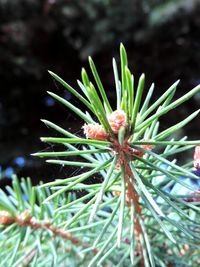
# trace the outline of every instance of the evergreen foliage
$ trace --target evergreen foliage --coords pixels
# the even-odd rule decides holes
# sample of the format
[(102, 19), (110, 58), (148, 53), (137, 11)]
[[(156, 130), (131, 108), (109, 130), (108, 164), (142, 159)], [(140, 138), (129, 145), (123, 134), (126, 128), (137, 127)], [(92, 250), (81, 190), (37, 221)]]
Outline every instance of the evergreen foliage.
[[(48, 159), (48, 163), (60, 165), (77, 167), (79, 173), (71, 177), (67, 177), (33, 187), (29, 178), (19, 181), (15, 176), (12, 187), (8, 187), (6, 192), (0, 191), (0, 209), (1, 237), (0, 266), (124, 266), (143, 266), (147, 267), (160, 266), (199, 266), (200, 224), (200, 207), (198, 199), (200, 195), (196, 186), (200, 184), (198, 173), (192, 170), (193, 160), (178, 165), (176, 159), (177, 155), (200, 144), (200, 140), (190, 141), (185, 137), (175, 141), (174, 136), (177, 131), (191, 121), (199, 114), (199, 110), (194, 112), (184, 120), (164, 130), (159, 130), (159, 118), (171, 111), (200, 92), (200, 86), (196, 87), (178, 99), (173, 100), (178, 82), (174, 83), (155, 103), (151, 100), (154, 88), (154, 83), (145, 94), (145, 77), (142, 73), (137, 85), (128, 67), (128, 61), (125, 49), (121, 44), (120, 49), (120, 73), (114, 58), (113, 65), (116, 93), (116, 107), (110, 104), (93, 60), (89, 57), (89, 63), (95, 84), (90, 81), (88, 73), (82, 68), (82, 81), (77, 81), (81, 90), (76, 90), (54, 73), (49, 72), (55, 80), (60, 83), (84, 104), (87, 111), (81, 109), (60, 96), (49, 92), (52, 97), (79, 116), (84, 133), (81, 137), (74, 134), (47, 120), (42, 120), (47, 126), (55, 130), (61, 137), (42, 137), (41, 141), (52, 144), (58, 144), (61, 151), (40, 152), (33, 155)], [(88, 182), (88, 178), (97, 178), (92, 184)], [(194, 182), (189, 184), (187, 178)]]

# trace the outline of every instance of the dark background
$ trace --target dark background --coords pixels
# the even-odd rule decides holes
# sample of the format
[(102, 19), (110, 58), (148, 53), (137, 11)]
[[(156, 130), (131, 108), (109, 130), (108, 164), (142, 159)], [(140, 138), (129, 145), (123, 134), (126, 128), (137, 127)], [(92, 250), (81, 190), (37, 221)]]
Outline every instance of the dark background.
[[(80, 135), (82, 122), (68, 110), (55, 102), (45, 93), (50, 90), (76, 103), (75, 99), (58, 84), (53, 81), (47, 72), (48, 68), (62, 77), (77, 89), (76, 80), (80, 78), (81, 66), (88, 68), (87, 57), (91, 54), (101, 75), (110, 100), (114, 102), (114, 83), (112, 71), (112, 56), (119, 60), (119, 43), (123, 42), (127, 50), (130, 68), (137, 78), (144, 72), (147, 78), (146, 90), (151, 83), (155, 81), (156, 87), (154, 98), (158, 98), (175, 80), (182, 79), (175, 97), (181, 96), (200, 82), (200, 0), (176, 0), (172, 1), (156, 0), (89, 0), (84, 1), (78, 0), (0, 0), (0, 82), (1, 86), (0, 101), (0, 167), (1, 185), (7, 184), (12, 173), (25, 177), (30, 176), (35, 184), (40, 180), (52, 179), (69, 174), (72, 170), (46, 165), (43, 159), (37, 159), (30, 156), (31, 153), (43, 150), (50, 150), (54, 148), (40, 143), (39, 136), (56, 135), (40, 122), (40, 118), (45, 118)], [(200, 95), (196, 95), (192, 100), (165, 116), (162, 121), (161, 129), (171, 125), (184, 118), (199, 107)], [(187, 135), (192, 139), (199, 138), (199, 116), (182, 131), (179, 135)], [(185, 158), (192, 155), (185, 154)]]

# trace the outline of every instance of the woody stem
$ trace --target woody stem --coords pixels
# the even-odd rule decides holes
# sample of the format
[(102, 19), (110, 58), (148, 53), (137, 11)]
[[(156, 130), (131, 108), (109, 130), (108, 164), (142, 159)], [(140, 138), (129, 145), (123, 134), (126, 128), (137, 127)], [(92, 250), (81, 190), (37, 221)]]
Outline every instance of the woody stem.
[(143, 235), (142, 227), (141, 226), (138, 217), (139, 216), (141, 217), (142, 210), (139, 204), (139, 196), (134, 187), (129, 179), (133, 180), (136, 184), (136, 181), (133, 174), (128, 162), (128, 157), (131, 161), (135, 159), (132, 156), (132, 149), (130, 148), (130, 144), (128, 141), (129, 137), (125, 137), (123, 144), (121, 144), (117, 141), (113, 140), (112, 142), (114, 151), (119, 155), (118, 163), (121, 165), (121, 168), (125, 168), (126, 181), (127, 187), (127, 206), (130, 207), (131, 202), (133, 202), (135, 211), (134, 214), (134, 231), (138, 246), (138, 254), (142, 253), (141, 249), (140, 236), (141, 233)]
[(126, 180), (127, 186), (127, 195), (128, 199), (127, 204), (129, 208), (130, 206), (131, 201), (133, 201), (135, 210), (134, 217), (134, 223), (135, 221), (134, 228), (135, 238), (136, 238), (138, 245), (138, 254), (140, 254), (142, 253), (141, 249), (140, 238), (140, 233), (143, 233), (142, 230), (140, 223), (138, 219), (138, 215), (140, 216), (142, 211), (140, 206), (139, 203), (139, 196), (130, 181), (128, 177), (129, 177), (134, 180), (135, 180), (131, 170), (127, 162), (127, 160), (125, 160), (125, 169), (127, 176)]

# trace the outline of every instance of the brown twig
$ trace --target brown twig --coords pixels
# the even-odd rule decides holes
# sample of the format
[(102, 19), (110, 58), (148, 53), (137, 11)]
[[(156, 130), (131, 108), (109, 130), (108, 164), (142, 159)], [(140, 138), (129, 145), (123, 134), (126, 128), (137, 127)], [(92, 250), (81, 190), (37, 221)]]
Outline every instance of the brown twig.
[[(79, 245), (83, 247), (84, 248), (88, 248), (92, 245), (88, 243), (84, 243), (83, 241), (76, 238), (72, 235), (66, 232), (64, 229), (53, 226), (52, 223), (48, 222), (42, 222), (38, 220), (31, 215), (30, 211), (26, 210), (16, 216), (14, 216), (6, 211), (0, 211), (0, 224), (7, 226), (15, 223), (20, 227), (29, 227), (33, 229), (39, 229), (48, 230), (52, 232), (53, 236), (54, 237), (58, 236), (66, 240), (70, 241), (75, 245)], [(32, 250), (26, 255), (25, 256), (23, 260), (23, 265), (19, 265), (18, 267), (25, 266), (29, 266), (29, 264), (34, 257), (36, 253), (36, 250)], [(93, 254), (95, 254), (99, 251), (96, 249), (92, 249)], [(67, 253), (68, 249), (66, 249)]]
[[(126, 198), (127, 206), (129, 207), (131, 206), (131, 202), (133, 202), (135, 210), (134, 217), (134, 223), (135, 221), (134, 228), (135, 238), (137, 242), (138, 246), (137, 252), (140, 256), (142, 253), (142, 248), (140, 240), (140, 234), (144, 235), (142, 228), (139, 221), (138, 216), (140, 216), (141, 218), (142, 210), (139, 204), (139, 196), (134, 187), (131, 183), (129, 179), (129, 178), (133, 180), (136, 184), (137, 183), (135, 179), (131, 169), (128, 163), (128, 161), (127, 157), (132, 161), (134, 161), (134, 154), (141, 156), (145, 155), (144, 154), (144, 153), (136, 149), (131, 149), (131, 145), (128, 141), (129, 137), (126, 137), (122, 146), (118, 141), (115, 140), (111, 140), (112, 142), (114, 152), (118, 154), (119, 156), (117, 167), (118, 169), (123, 167), (124, 165), (125, 170), (126, 180), (127, 189), (126, 190)], [(147, 149), (152, 149), (152, 146), (148, 146), (144, 145), (146, 150)], [(142, 267), (144, 263), (142, 258), (141, 263)]]
[(70, 241), (74, 244), (82, 244), (82, 241), (76, 238), (72, 235), (66, 232), (61, 228), (58, 228), (52, 225), (52, 223), (48, 222), (42, 222), (33, 217), (29, 211), (27, 210), (22, 213), (21, 213), (16, 216), (11, 215), (9, 212), (5, 211), (1, 211), (0, 214), (0, 224), (7, 225), (14, 224), (15, 222), (18, 226), (23, 227), (30, 227), (33, 229), (39, 229), (50, 230), (53, 234), (55, 236), (59, 236), (65, 239)]

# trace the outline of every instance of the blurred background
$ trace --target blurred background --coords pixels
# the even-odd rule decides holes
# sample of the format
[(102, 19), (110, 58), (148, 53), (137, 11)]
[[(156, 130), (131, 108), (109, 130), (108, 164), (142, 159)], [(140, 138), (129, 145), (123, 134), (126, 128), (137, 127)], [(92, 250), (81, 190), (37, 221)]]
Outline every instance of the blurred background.
[[(0, 133), (0, 178), (1, 187), (9, 183), (11, 175), (15, 173), (20, 176), (30, 176), (35, 184), (40, 180), (53, 179), (67, 174), (72, 171), (45, 164), (43, 159), (37, 159), (30, 156), (31, 153), (43, 150), (51, 150), (55, 148), (40, 143), (39, 136), (56, 136), (51, 130), (46, 128), (39, 119), (44, 118), (78, 134), (82, 134), (82, 122), (68, 110), (55, 102), (46, 94), (47, 90), (52, 91), (64, 97), (72, 102), (77, 103), (75, 99), (58, 84), (53, 81), (46, 70), (52, 70), (77, 89), (76, 80), (80, 78), (81, 66), (88, 68), (87, 57), (91, 54), (101, 75), (110, 100), (114, 103), (114, 81), (112, 71), (112, 56), (119, 60), (119, 43), (123, 42), (127, 50), (130, 68), (137, 79), (143, 71), (147, 78), (146, 90), (151, 82), (155, 82), (156, 88), (154, 98), (158, 98), (175, 80), (182, 79), (175, 97), (180, 96), (200, 83), (200, 0), (83, 0), (0, 0)], [(193, 99), (162, 119), (162, 129), (181, 120), (199, 107), (200, 95), (196, 95)], [(199, 138), (199, 117), (178, 134), (187, 135), (192, 139)], [(192, 157), (192, 153), (184, 157)]]

